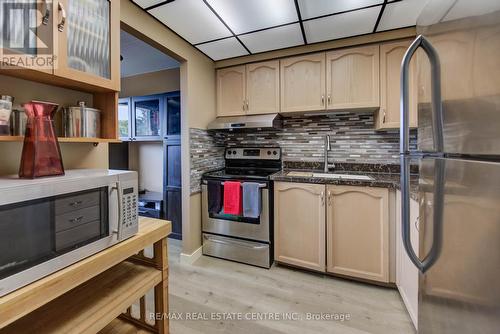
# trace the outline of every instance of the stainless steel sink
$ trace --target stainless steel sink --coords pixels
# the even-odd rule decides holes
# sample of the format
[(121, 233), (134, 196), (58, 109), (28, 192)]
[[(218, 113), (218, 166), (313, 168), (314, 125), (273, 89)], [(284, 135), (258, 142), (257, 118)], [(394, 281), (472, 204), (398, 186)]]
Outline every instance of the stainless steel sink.
[(365, 175), (345, 174), (327, 173), (321, 173), (301, 172), (294, 171), (286, 173), (288, 177), (289, 176), (294, 177), (292, 176), (301, 177), (307, 177), (324, 178), (328, 179), (347, 180), (360, 180), (369, 181), (373, 180), (373, 178), (369, 176)]
[(312, 176), (314, 177), (331, 179), (350, 180), (364, 180), (368, 181), (373, 180), (373, 178), (369, 176), (363, 175), (341, 174), (319, 173), (318, 173), (313, 173)]

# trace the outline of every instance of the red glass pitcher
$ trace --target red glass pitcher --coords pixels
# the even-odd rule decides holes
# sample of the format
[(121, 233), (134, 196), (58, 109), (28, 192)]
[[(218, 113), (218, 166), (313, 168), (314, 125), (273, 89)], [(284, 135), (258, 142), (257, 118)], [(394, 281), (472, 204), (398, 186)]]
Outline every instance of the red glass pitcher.
[(26, 129), (19, 174), (19, 178), (34, 178), (47, 176), (64, 175), (64, 171), (61, 153), (55, 130), (53, 117), (59, 105), (47, 102), (32, 101), (23, 105), (25, 109), (27, 117)]

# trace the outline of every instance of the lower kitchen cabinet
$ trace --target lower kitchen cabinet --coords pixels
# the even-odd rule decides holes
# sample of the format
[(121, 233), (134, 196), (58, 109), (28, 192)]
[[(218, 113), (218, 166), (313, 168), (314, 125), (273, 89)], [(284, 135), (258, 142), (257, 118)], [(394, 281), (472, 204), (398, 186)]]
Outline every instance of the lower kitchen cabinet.
[(389, 190), (385, 188), (350, 186), (327, 186), (327, 198), (328, 203), (327, 210), (327, 271), (331, 273), (383, 282), (389, 282)]
[[(401, 210), (401, 192), (397, 190), (396, 197), (396, 283), (398, 289), (414, 325), (417, 329), (418, 313), (418, 304), (419, 274), (418, 270), (411, 261), (404, 248), (402, 239), (401, 220), (400, 214)], [(419, 206), (418, 202), (414, 200), (410, 200), (410, 222), (411, 240), (412, 246), (416, 254), (419, 254)]]
[(325, 185), (297, 183), (275, 182), (274, 189), (275, 231), (275, 260), (279, 262), (323, 272), (325, 271)]
[(328, 185), (284, 182), (276, 182), (274, 194), (275, 222), (275, 261), (313, 270), (387, 283), (389, 282), (389, 190), (385, 188)]

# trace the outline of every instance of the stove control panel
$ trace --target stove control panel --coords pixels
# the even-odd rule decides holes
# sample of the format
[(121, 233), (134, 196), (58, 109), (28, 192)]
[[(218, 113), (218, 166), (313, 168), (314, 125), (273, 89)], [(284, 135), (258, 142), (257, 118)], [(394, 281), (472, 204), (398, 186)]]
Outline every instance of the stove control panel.
[(225, 159), (232, 159), (236, 160), (238, 159), (261, 160), (281, 160), (281, 148), (277, 147), (267, 147), (265, 148), (226, 148), (225, 155)]

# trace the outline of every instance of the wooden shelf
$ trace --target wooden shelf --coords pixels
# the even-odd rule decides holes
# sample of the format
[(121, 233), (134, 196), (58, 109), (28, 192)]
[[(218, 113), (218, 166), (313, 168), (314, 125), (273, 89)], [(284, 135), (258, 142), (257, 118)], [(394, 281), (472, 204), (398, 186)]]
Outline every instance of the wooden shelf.
[(121, 312), (162, 281), (162, 272), (156, 268), (139, 265), (125, 261), (117, 265), (94, 278), (15, 322), (2, 330), (2, 334), (33, 333), (41, 334), (56, 333), (95, 333), (102, 329), (122, 313)]
[(105, 328), (98, 332), (98, 334), (149, 334), (154, 333), (125, 320), (119, 318), (115, 319), (108, 325)]
[[(76, 137), (70, 138), (62, 137), (58, 137), (58, 141), (61, 143), (121, 143), (121, 140), (117, 139), (100, 138), (96, 138)], [(24, 141), (24, 136), (0, 136), (0, 142), (20, 142)]]
[[(113, 246), (44, 278), (0, 298), (0, 329), (23, 317), (63, 295), (69, 291), (87, 282), (107, 270), (131, 257), (150, 245), (166, 238), (171, 231), (171, 222), (151, 218), (139, 217), (139, 231), (136, 235)], [(141, 271), (136, 273), (141, 279), (148, 278), (152, 279), (149, 271)], [(38, 333), (38, 331), (19, 331), (23, 333)], [(102, 292), (104, 298), (109, 291)], [(119, 288), (119, 284), (115, 284), (114, 288)], [(119, 312), (123, 310), (128, 306), (124, 306)], [(129, 291), (134, 291), (131, 286)], [(83, 312), (82, 308), (77, 312)], [(122, 304), (113, 304), (117, 306)], [(60, 311), (64, 310), (64, 306)]]

